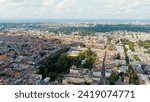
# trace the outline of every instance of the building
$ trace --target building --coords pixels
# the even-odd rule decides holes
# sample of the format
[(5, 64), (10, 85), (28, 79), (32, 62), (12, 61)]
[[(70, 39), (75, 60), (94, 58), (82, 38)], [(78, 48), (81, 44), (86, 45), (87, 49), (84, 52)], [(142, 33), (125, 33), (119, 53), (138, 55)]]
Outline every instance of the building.
[(139, 79), (140, 83), (140, 85), (150, 85), (150, 75), (138, 74)]
[(121, 72), (126, 73), (128, 69), (128, 66), (123, 66), (119, 67), (118, 73), (119, 72), (120, 73)]

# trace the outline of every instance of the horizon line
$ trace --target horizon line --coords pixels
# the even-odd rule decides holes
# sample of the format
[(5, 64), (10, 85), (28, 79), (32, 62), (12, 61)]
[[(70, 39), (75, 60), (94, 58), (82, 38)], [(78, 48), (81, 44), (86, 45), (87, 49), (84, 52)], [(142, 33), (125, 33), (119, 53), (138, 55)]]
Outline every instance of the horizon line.
[(143, 23), (147, 22), (150, 23), (150, 19), (131, 19), (133, 18), (129, 19), (123, 19), (125, 18), (120, 19), (122, 18), (118, 19), (114, 18), (110, 19), (93, 18), (30, 18), (32, 19), (28, 18), (24, 19), (25, 18), (20, 18), (16, 19), (0, 19), (0, 23), (44, 23), (59, 22), (101, 22), (105, 23), (103, 22), (110, 23), (108, 22), (113, 23), (124, 23), (128, 22), (126, 23), (131, 22), (131, 23), (134, 22), (142, 22), (140, 23), (144, 22)]

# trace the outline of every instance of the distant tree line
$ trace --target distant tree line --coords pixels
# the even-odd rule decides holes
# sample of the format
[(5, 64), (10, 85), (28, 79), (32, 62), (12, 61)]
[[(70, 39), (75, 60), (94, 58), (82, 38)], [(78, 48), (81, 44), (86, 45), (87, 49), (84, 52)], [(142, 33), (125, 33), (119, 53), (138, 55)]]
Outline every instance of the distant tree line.
[(92, 34), (98, 32), (104, 32), (119, 31), (125, 31), (140, 32), (150, 32), (150, 25), (139, 25), (123, 24), (119, 24), (113, 25), (107, 24), (103, 25), (105, 24), (96, 24), (98, 25), (91, 27), (93, 26), (89, 27), (62, 27), (64, 26), (60, 27), (52, 28), (51, 26), (44, 24), (45, 25), (36, 23), (32, 24), (28, 23), (27, 22), (24, 26), (23, 23), (1, 23), (0, 26), (2, 25), (4, 26), (0, 28), (0, 31), (2, 31), (6, 29), (15, 28), (17, 28), (29, 30), (38, 29), (36, 30), (46, 31), (53, 32), (57, 34), (60, 32), (63, 32), (65, 34), (72, 34), (70, 33), (78, 31), (80, 35), (81, 34), (85, 35), (90, 34)]

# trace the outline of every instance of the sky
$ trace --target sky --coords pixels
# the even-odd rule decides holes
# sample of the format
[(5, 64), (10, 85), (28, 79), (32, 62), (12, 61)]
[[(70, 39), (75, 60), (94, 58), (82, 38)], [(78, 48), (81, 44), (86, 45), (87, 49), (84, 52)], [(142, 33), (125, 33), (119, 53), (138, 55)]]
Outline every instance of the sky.
[(0, 19), (150, 19), (150, 0), (0, 0)]

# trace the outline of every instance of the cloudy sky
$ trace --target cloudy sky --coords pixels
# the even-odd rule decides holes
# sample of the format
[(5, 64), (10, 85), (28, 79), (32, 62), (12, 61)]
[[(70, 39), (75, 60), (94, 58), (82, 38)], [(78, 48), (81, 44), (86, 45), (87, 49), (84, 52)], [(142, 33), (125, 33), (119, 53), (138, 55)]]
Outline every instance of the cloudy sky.
[(84, 18), (89, 19), (136, 19), (150, 19), (150, 0), (0, 0), (0, 19), (41, 19), (45, 18), (48, 19), (55, 19), (59, 18), (64, 19), (77, 19), (75, 18), (82, 19)]

